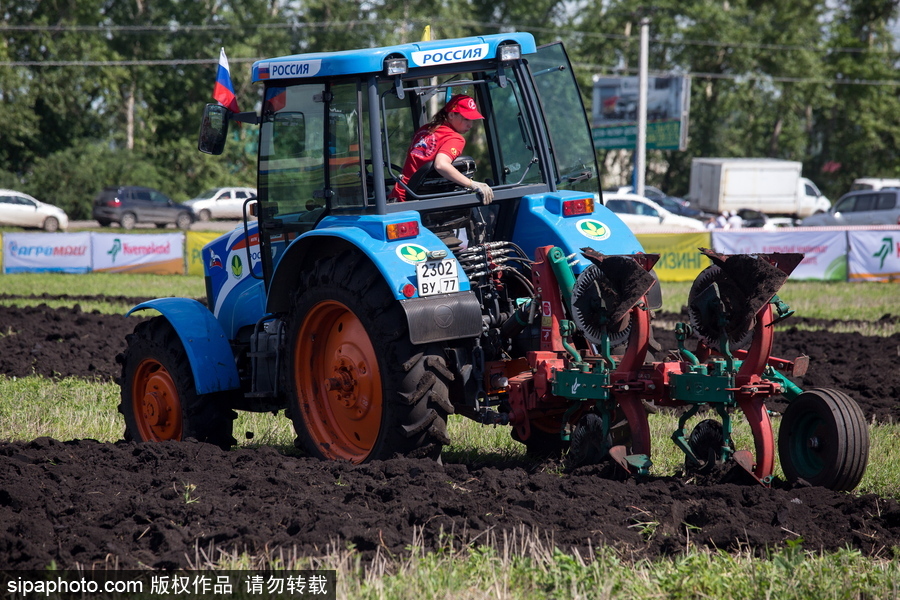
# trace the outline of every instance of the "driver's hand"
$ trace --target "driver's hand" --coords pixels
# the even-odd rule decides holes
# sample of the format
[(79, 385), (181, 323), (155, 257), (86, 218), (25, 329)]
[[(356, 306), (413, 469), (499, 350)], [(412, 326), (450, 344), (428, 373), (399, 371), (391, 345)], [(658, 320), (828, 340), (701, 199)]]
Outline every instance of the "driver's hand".
[(483, 204), (487, 205), (491, 203), (494, 197), (494, 193), (492, 189), (488, 184), (471, 180), (471, 188), (476, 194), (480, 194)]

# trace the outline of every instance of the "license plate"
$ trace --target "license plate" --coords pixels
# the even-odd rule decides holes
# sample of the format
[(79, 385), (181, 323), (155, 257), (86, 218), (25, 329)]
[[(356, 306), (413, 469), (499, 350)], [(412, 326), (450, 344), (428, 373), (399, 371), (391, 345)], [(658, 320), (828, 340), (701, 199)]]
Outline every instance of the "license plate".
[(416, 264), (419, 297), (457, 292), (459, 288), (458, 263), (455, 259), (448, 259), (428, 261)]

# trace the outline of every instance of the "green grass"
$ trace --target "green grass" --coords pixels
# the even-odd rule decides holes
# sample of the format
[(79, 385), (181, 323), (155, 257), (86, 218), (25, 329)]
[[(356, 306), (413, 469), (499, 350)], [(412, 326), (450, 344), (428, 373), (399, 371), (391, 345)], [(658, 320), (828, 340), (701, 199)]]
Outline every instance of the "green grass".
[[(95, 310), (107, 314), (122, 314), (134, 306), (133, 302), (114, 300), (118, 296), (133, 298), (184, 297), (193, 298), (203, 298), (206, 294), (204, 279), (197, 276), (112, 273), (66, 274), (44, 273), (0, 274), (0, 291), (14, 298), (0, 298), (0, 305), (31, 306), (46, 304), (52, 308), (69, 307), (78, 304), (86, 313)], [(46, 299), (20, 297), (39, 296), (43, 294), (54, 296), (107, 296), (111, 298), (86, 299), (82, 298)]]
[[(880, 558), (870, 558), (850, 550), (824, 554), (804, 550), (801, 543), (756, 559), (749, 550), (732, 554), (691, 550), (682, 555), (650, 561), (636, 559), (603, 546), (589, 556), (559, 552), (540, 532), (522, 530), (486, 540), (488, 546), (461, 545), (448, 536), (444, 548), (426, 553), (418, 540), (410, 540), (410, 553), (402, 557), (379, 555), (365, 564), (352, 548), (328, 548), (318, 556), (297, 556), (289, 548), (253, 555), (198, 548), (191, 562), (195, 568), (236, 569), (259, 568), (316, 568), (338, 570), (338, 599), (436, 599), (653, 598), (816, 599), (900, 598), (900, 561), (888, 547)], [(88, 438), (110, 442), (120, 440), (124, 425), (118, 412), (119, 390), (115, 384), (69, 379), (0, 377), (0, 440), (30, 440), (44, 435), (62, 440)], [(197, 277), (112, 274), (68, 275), (0, 275), (3, 292), (14, 295), (53, 294), (147, 297), (168, 296), (203, 297), (203, 281)], [(888, 284), (844, 284), (789, 282), (780, 296), (803, 316), (827, 319), (857, 319), (874, 321), (895, 309), (896, 288)], [(448, 428), (454, 443), (445, 450), (445, 461), (469, 463), (529, 461), (522, 446), (511, 439), (509, 427), (485, 427), (462, 418), (452, 417)], [(874, 424), (870, 426), (872, 459), (857, 492), (900, 500), (900, 425)], [(251, 448), (266, 444), (285, 453), (293, 452), (293, 429), (284, 415), (240, 413), (233, 430), (240, 446)], [(678, 423), (671, 414), (652, 415), (654, 475), (672, 475), (680, 469), (684, 458), (668, 438)], [(666, 311), (679, 311), (690, 284), (663, 284)], [(752, 443), (746, 423), (735, 419), (736, 446), (748, 449)]]

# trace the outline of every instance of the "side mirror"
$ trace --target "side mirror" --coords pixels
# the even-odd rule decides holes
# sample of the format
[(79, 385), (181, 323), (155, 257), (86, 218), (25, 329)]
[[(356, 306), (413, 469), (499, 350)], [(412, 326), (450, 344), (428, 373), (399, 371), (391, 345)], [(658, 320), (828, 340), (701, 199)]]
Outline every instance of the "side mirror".
[(227, 136), (228, 130), (228, 122), (229, 118), (228, 111), (225, 107), (215, 104), (207, 104), (204, 109), (199, 135), (198, 149), (202, 152), (213, 155), (218, 155), (222, 154)]

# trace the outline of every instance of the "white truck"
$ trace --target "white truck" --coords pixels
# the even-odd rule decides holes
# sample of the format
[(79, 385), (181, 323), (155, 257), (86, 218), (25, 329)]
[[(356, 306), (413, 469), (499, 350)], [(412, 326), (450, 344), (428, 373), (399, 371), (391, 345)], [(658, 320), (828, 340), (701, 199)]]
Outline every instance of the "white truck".
[(768, 214), (802, 217), (829, 210), (831, 203), (810, 180), (801, 175), (802, 166), (800, 162), (785, 160), (758, 158), (693, 158), (691, 169), (689, 198), (693, 207), (713, 213), (751, 209)]

